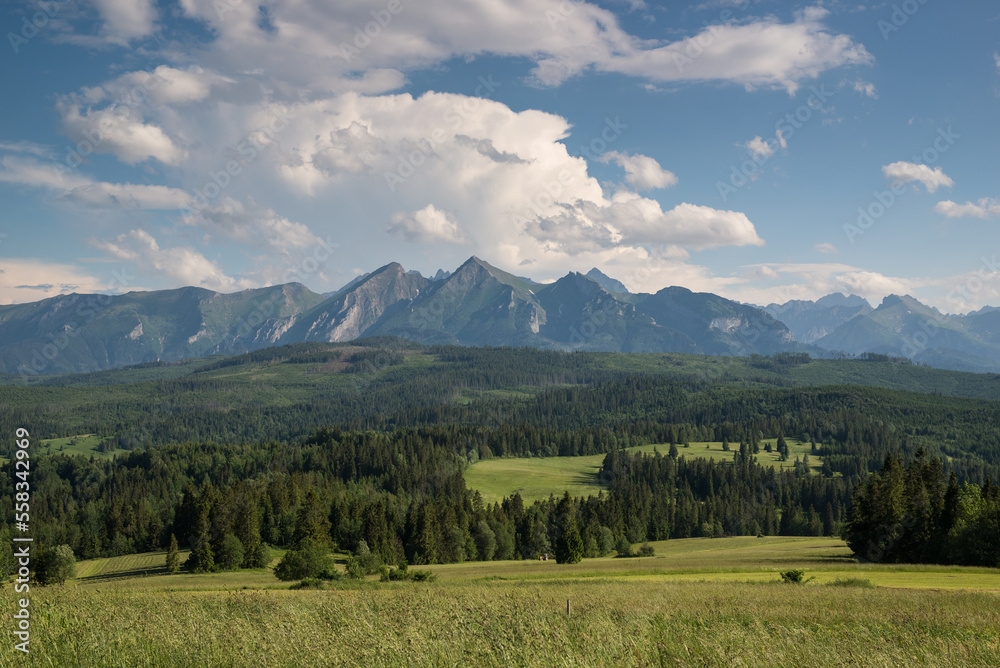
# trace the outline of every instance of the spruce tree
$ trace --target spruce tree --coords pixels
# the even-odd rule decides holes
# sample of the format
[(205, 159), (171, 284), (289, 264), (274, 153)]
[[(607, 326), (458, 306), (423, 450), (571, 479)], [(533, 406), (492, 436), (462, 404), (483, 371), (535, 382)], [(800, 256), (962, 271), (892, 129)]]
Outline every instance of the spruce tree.
[(241, 507), (235, 526), (235, 534), (243, 547), (244, 551), (243, 563), (239, 567), (246, 568), (264, 568), (267, 563), (260, 563), (264, 560), (266, 551), (262, 549), (260, 531), (259, 514), (255, 503), (248, 499), (245, 505)]
[(180, 567), (178, 544), (175, 534), (171, 534), (170, 541), (165, 563), (168, 573), (175, 574), (179, 571)]
[(307, 538), (317, 541), (324, 544), (329, 542), (331, 526), (317, 490), (314, 488), (310, 489), (297, 514), (293, 542), (297, 544)]
[(215, 570), (215, 560), (211, 545), (211, 538), (207, 513), (204, 513), (199, 517), (197, 527), (197, 532), (193, 542), (191, 554), (185, 564), (189, 569), (195, 572), (210, 572)]
[(563, 564), (571, 564), (580, 562), (583, 557), (584, 547), (582, 538), (579, 532), (575, 518), (568, 521), (556, 545), (555, 555), (558, 563)]

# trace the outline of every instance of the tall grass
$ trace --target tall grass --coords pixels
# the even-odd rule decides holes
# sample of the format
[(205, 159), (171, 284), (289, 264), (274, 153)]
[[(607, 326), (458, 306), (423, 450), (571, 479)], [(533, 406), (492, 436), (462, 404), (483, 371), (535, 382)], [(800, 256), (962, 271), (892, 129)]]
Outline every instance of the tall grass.
[[(611, 582), (596, 580), (577, 582), (523, 582), (500, 580), (432, 584), (394, 583), (321, 591), (153, 592), (134, 588), (53, 587), (32, 593), (32, 652), (20, 665), (80, 667), (127, 666), (436, 666), (707, 666), (997, 666), (1000, 662), (1000, 599), (992, 593), (923, 591), (711, 582)], [(8, 616), (0, 665), (11, 665), (13, 639)], [(5, 610), (13, 609), (13, 595), (8, 588), (0, 601)], [(566, 599), (572, 600), (572, 616), (566, 615)]]

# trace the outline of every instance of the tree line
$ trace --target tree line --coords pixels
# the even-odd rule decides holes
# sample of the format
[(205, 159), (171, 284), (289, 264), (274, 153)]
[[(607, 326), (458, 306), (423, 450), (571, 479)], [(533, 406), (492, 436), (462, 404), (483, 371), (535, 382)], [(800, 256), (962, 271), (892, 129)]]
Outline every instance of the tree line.
[(960, 485), (954, 472), (947, 476), (942, 462), (921, 450), (908, 462), (891, 453), (887, 455), (879, 472), (871, 475), (854, 492), (852, 505), (843, 529), (843, 537), (858, 558), (866, 561), (893, 563), (932, 563), (1000, 567), (1000, 489), (988, 479), (982, 486), (969, 482)]

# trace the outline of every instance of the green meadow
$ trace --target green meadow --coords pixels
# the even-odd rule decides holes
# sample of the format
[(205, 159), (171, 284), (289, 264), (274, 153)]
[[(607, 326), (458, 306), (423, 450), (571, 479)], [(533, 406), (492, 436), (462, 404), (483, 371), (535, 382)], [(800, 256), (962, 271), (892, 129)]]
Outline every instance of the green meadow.
[[(267, 569), (226, 573), (166, 575), (162, 568), (163, 552), (79, 563), (76, 578), (62, 586), (31, 589), (32, 635), (30, 655), (4, 665), (59, 666), (511, 666), (996, 666), (1000, 660), (1000, 570), (950, 567), (863, 565), (853, 562), (843, 542), (828, 538), (743, 538), (687, 539), (654, 543), (656, 557), (586, 559), (575, 566), (533, 561), (463, 563), (428, 567), (439, 577), (434, 583), (340, 582), (325, 590), (290, 590)], [(811, 579), (804, 584), (782, 584), (779, 572), (801, 567)], [(6, 587), (0, 605), (14, 606), (12, 588)], [(0, 633), (12, 645), (10, 623)]]
[[(560, 496), (567, 490), (573, 497), (597, 495), (602, 489), (598, 476), (605, 454), (589, 456), (561, 457), (499, 458), (478, 461), (467, 468), (464, 474), (467, 487), (480, 492), (484, 502), (492, 503), (518, 492), (527, 503), (548, 498), (551, 493)], [(793, 467), (796, 459), (803, 460), (808, 454), (810, 471), (818, 473), (823, 465), (821, 457), (811, 454), (811, 444), (788, 438), (789, 458), (781, 462), (776, 451), (769, 453), (764, 450), (765, 444), (770, 443), (774, 449), (777, 439), (765, 439), (760, 442), (760, 452), (754, 457), (760, 464), (780, 469)], [(690, 458), (704, 458), (730, 463), (739, 447), (739, 443), (730, 444), (730, 451), (725, 451), (722, 442), (692, 442), (687, 445), (678, 445), (679, 455)], [(628, 452), (640, 452), (651, 454), (655, 451), (667, 456), (670, 444), (652, 444), (629, 448)]]

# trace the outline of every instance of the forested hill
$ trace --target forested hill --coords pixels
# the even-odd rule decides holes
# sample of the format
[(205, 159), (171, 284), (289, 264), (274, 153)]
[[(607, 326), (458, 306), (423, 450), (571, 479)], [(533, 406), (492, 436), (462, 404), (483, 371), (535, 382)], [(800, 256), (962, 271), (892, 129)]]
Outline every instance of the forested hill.
[(597, 454), (624, 442), (773, 438), (782, 433), (824, 444), (833, 469), (849, 475), (875, 470), (888, 450), (922, 447), (945, 456), (978, 480), (1000, 463), (1000, 379), (996, 376), (933, 370), (878, 357), (867, 360), (813, 360), (801, 355), (739, 358), (673, 354), (556, 353), (536, 350), (424, 346), (396, 339), (374, 339), (345, 344), (299, 344), (245, 354), (38, 380), (31, 385), (0, 385), (0, 429), (26, 427), (40, 439), (95, 434), (106, 453), (185, 442), (249, 443), (293, 440), (325, 427), (382, 431), (423, 426), (469, 429), (464, 437), (488, 443), (492, 454)]
[[(34, 518), (40, 545), (69, 545), (78, 556), (102, 556), (165, 548), (172, 536), (204, 556), (238, 539), (251, 555), (261, 540), (286, 547), (311, 534), (355, 552), (363, 542), (388, 563), (526, 557), (549, 552), (576, 522), (587, 554), (604, 554), (611, 544), (684, 536), (834, 534), (846, 520), (853, 488), (895, 452), (908, 459), (924, 452), (960, 483), (985, 485), (1000, 478), (1000, 404), (996, 377), (930, 370), (880, 357), (850, 361), (814, 361), (798, 354), (740, 359), (677, 355), (566, 354), (526, 349), (431, 347), (385, 339), (341, 344), (304, 344), (246, 354), (0, 386), (0, 420), (8, 434), (21, 427), (31, 432)], [(608, 452), (601, 475), (608, 495), (524, 504), (518, 495), (488, 506), (464, 486), (464, 467), (479, 460), (506, 457), (597, 455)], [(804, 460), (780, 471), (761, 466), (751, 455), (785, 436), (806, 444), (823, 465), (815, 472)], [(733, 443), (735, 459), (719, 463), (695, 455), (695, 443)], [(13, 494), (13, 461), (0, 466), (0, 502)], [(621, 448), (660, 443), (668, 457), (628, 455)], [(67, 440), (55, 445), (41, 439), (87, 435), (88, 450)], [(13, 502), (2, 518), (8, 526)]]

